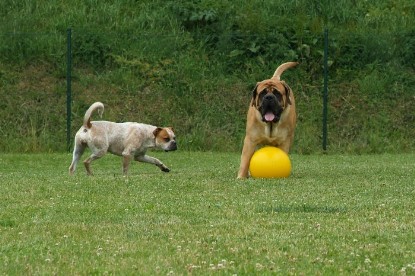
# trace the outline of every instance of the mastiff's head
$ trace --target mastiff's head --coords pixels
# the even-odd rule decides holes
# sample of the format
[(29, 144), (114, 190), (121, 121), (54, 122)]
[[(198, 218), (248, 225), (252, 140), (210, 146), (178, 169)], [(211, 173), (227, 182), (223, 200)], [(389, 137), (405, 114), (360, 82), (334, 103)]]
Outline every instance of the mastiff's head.
[(252, 105), (259, 111), (264, 122), (271, 122), (275, 123), (279, 121), (284, 110), (292, 103), (290, 98), (291, 96), (291, 89), (285, 82), (281, 81), (276, 81), (272, 80), (267, 80), (257, 83), (256, 87), (254, 88), (253, 93)]
[(295, 62), (286, 62), (288, 63), (281, 64), (276, 70), (272, 78), (267, 80), (262, 81), (257, 83), (253, 91), (253, 97), (251, 102), (254, 107), (258, 110), (261, 116), (263, 122), (271, 122), (275, 123), (279, 121), (283, 112), (287, 107), (293, 103), (293, 96), (290, 87), (285, 82), (280, 80), (281, 74), (287, 69), (295, 66), (299, 63)]

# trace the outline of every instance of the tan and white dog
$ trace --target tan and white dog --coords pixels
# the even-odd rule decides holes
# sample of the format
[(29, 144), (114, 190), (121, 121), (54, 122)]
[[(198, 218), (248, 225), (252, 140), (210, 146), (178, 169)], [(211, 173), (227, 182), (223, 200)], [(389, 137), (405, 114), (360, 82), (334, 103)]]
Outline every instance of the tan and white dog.
[(69, 169), (70, 174), (74, 174), (78, 162), (87, 147), (93, 152), (84, 162), (87, 174), (91, 175), (91, 162), (103, 156), (108, 152), (123, 157), (123, 174), (127, 174), (129, 165), (132, 159), (142, 162), (153, 164), (160, 168), (164, 172), (171, 171), (159, 160), (146, 154), (147, 149), (152, 148), (159, 148), (165, 151), (173, 151), (177, 149), (176, 138), (173, 129), (170, 127), (162, 128), (146, 124), (132, 122), (118, 123), (106, 121), (91, 121), (91, 116), (94, 111), (98, 111), (99, 115), (102, 116), (104, 109), (104, 105), (100, 102), (96, 102), (89, 107), (84, 117), (83, 125), (75, 135), (75, 142), (73, 154), (73, 159)]
[(284, 81), (280, 80), (281, 74), (287, 69), (296, 66), (298, 62), (287, 62), (279, 66), (276, 70), (272, 78), (257, 83), (254, 89), (247, 116), (246, 133), (241, 158), (240, 168), (237, 177), (241, 179), (249, 176), (249, 163), (258, 145), (270, 145), (280, 148), (288, 154), (294, 138), (294, 131), (296, 124), (296, 120), (295, 99), (290, 87)]

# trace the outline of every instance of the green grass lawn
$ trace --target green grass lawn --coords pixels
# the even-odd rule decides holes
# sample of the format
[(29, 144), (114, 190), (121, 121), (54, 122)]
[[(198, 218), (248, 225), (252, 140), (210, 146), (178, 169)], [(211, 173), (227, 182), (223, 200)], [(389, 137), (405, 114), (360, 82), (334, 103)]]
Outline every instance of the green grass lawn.
[(415, 156), (411, 154), (350, 156), (346, 155), (292, 155), (293, 175), (286, 179), (259, 179), (235, 180), (240, 158), (238, 153), (152, 152), (171, 169), (171, 173), (163, 173), (155, 166), (144, 164), (131, 166), (128, 179), (121, 176), (121, 158), (108, 155), (92, 164), (95, 176), (87, 177), (81, 163), (74, 177), (67, 174), (72, 154), (0, 154), (0, 245), (0, 275), (58, 274), (62, 275), (119, 274), (163, 275), (170, 274), (236, 274), (241, 275), (264, 274), (295, 274), (314, 275), (351, 274), (394, 275), (415, 273)]

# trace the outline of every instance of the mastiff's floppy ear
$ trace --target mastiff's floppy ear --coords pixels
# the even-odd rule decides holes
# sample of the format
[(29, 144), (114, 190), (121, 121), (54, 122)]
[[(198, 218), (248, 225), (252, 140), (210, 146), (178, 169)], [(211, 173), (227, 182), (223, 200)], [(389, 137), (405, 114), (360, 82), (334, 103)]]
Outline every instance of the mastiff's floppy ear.
[(283, 85), (285, 89), (287, 102), (290, 106), (292, 104), (291, 101), (290, 96), (292, 92), (291, 93), (291, 89), (288, 85), (288, 84), (283, 81), (280, 82), (283, 84)]
[(256, 106), (255, 102), (256, 100), (257, 95), (256, 90), (257, 92), (258, 83), (257, 83), (251, 93), (252, 93), (252, 106)]

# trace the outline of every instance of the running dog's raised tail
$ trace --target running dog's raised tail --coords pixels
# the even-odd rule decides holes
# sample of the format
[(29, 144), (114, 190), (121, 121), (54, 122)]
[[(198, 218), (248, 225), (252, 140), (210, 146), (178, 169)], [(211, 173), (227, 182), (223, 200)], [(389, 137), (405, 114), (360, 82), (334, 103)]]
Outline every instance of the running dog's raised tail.
[(95, 102), (89, 107), (85, 114), (83, 122), (83, 126), (86, 128), (90, 129), (92, 125), (91, 122), (91, 117), (93, 112), (97, 110), (100, 117), (102, 117), (102, 115), (104, 111), (104, 107), (103, 103), (99, 102)]

